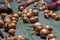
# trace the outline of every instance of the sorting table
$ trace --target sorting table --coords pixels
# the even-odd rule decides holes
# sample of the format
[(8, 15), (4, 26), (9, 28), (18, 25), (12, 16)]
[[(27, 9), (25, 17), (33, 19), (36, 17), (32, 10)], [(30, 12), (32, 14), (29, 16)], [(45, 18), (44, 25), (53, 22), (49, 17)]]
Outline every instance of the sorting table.
[[(39, 16), (39, 21), (43, 26), (50, 25), (51, 25), (53, 29), (52, 33), (56, 34), (56, 35), (58, 39), (59, 40), (60, 38), (60, 21), (56, 21), (52, 19), (46, 19), (45, 20), (43, 11), (39, 11), (39, 15), (38, 18)], [(16, 31), (16, 35), (26, 35), (24, 36), (31, 34), (33, 31), (27, 26), (30, 24), (26, 23), (23, 23), (22, 18), (21, 20), (21, 16), (18, 20), (17, 24), (17, 28), (15, 29)], [(17, 1), (15, 0), (12, 2), (10, 2), (10, 4), (15, 14), (16, 13), (18, 12), (18, 5), (19, 5), (27, 0), (23, 0), (21, 3), (17, 3)], [(39, 36), (33, 35), (28, 37), (26, 37), (30, 40), (44, 40), (46, 39), (41, 39)], [(33, 4), (29, 5), (28, 8), (30, 8), (34, 9), (35, 7), (34, 8)], [(60, 15), (59, 11), (55, 12)], [(4, 31), (3, 27), (1, 30)], [(8, 33), (4, 32), (5, 35)], [(36, 7), (37, 9), (39, 8), (37, 7)], [(1, 20), (1, 16), (0, 18)]]

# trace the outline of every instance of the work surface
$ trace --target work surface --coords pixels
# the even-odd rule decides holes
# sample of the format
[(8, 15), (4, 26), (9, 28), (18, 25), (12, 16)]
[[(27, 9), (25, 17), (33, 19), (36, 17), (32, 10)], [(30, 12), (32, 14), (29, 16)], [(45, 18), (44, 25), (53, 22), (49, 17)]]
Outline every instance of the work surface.
[[(58, 39), (59, 40), (60, 38), (60, 21), (56, 21), (52, 19), (46, 19), (45, 20), (43, 11), (39, 11), (39, 21), (43, 26), (50, 25), (51, 25), (53, 29), (52, 33), (53, 31), (54, 35), (55, 33)], [(19, 19), (16, 30), (16, 35), (26, 35), (24, 36), (28, 35), (33, 32), (28, 26), (30, 24), (24, 23), (23, 22), (21, 18), (19, 18)], [(22, 4), (21, 3), (17, 3), (15, 0), (14, 2), (10, 2), (12, 8), (15, 14), (16, 13), (18, 12), (18, 5)], [(42, 39), (38, 36), (33, 35), (28, 37), (26, 37), (30, 40), (44, 40), (46, 39)], [(33, 4), (29, 6), (27, 7), (29, 8), (34, 8)], [(60, 15), (59, 10), (57, 13)], [(2, 30), (4, 30), (3, 27)], [(7, 34), (5, 33), (4, 31), (5, 35)], [(23, 0), (22, 2), (24, 2)], [(38, 8), (38, 7), (37, 6), (37, 8)]]

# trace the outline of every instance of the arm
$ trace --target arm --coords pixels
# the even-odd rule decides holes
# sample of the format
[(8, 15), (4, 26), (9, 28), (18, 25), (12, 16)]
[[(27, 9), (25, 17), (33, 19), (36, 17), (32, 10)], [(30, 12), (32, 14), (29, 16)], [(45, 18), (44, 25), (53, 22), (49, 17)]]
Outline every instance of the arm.
[(49, 8), (51, 9), (58, 5), (58, 3), (56, 2), (52, 2), (54, 3), (49, 4)]
[(26, 7), (31, 4), (29, 2), (25, 2), (25, 3), (23, 4), (25, 8)]
[(50, 10), (51, 9), (58, 5), (60, 5), (60, 0), (54, 2), (50, 4), (49, 5)]
[(5, 3), (4, 0), (0, 0), (0, 4), (4, 4)]
[(39, 1), (37, 0), (28, 0), (23, 4), (24, 6), (25, 7), (26, 7), (36, 1)]

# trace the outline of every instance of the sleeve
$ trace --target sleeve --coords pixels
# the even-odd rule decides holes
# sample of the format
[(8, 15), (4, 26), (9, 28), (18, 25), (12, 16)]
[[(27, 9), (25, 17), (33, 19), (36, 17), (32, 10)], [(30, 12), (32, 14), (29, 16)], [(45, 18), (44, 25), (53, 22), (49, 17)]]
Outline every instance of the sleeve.
[(5, 4), (4, 0), (0, 0), (0, 4)]
[(25, 8), (26, 7), (31, 4), (29, 2), (25, 2), (25, 3), (23, 4)]
[(56, 2), (52, 2), (54, 3), (49, 4), (49, 8), (51, 9), (58, 5), (58, 3)]

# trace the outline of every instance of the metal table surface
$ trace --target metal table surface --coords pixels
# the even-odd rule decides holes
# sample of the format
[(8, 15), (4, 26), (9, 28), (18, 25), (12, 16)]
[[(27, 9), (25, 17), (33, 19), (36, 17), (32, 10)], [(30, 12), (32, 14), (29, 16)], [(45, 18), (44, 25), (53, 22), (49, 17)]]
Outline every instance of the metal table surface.
[[(56, 34), (56, 35), (58, 39), (59, 40), (60, 38), (60, 21), (56, 21), (52, 19), (45, 19), (44, 16), (43, 11), (39, 11), (39, 21), (43, 26), (50, 25), (51, 25), (53, 29), (52, 33)], [(16, 35), (28, 35), (34, 31), (30, 30), (30, 28), (29, 28), (27, 23), (23, 23), (22, 19), (20, 17), (17, 25), (17, 28), (15, 29), (16, 31)], [(16, 13), (18, 12), (18, 8), (17, 10), (18, 6), (19, 5), (22, 3), (17, 3), (17, 1), (13, 1), (15, 2), (10, 2), (10, 4), (15, 14)], [(41, 39), (39, 36), (33, 35), (26, 38), (30, 39), (28, 40), (44, 40), (46, 39)], [(29, 8), (34, 8), (33, 4), (29, 6), (27, 7)], [(60, 15), (59, 11), (55, 12), (58, 13)], [(5, 31), (4, 30), (3, 27), (1, 30)], [(21, 2), (27, 1), (25, 0)], [(7, 34), (5, 33), (4, 31), (5, 35)], [(0, 18), (1, 20), (1, 16)], [(38, 8), (38, 7), (37, 6), (37, 8)]]

